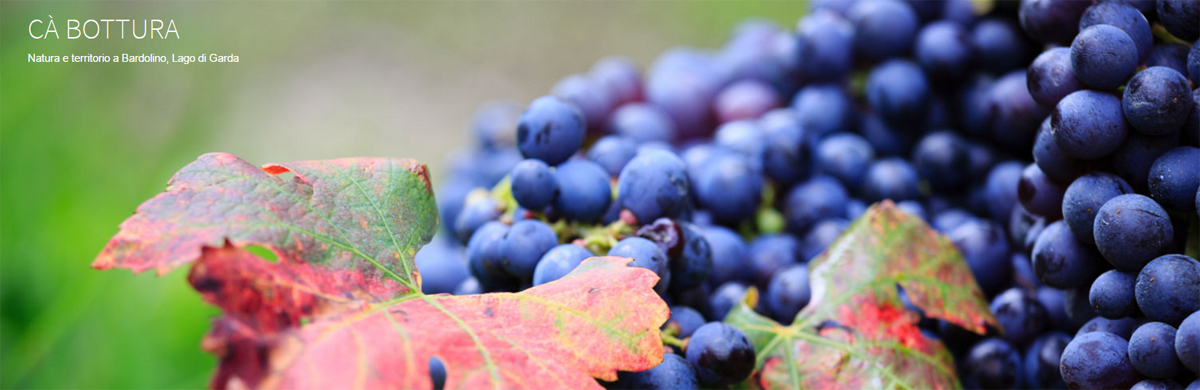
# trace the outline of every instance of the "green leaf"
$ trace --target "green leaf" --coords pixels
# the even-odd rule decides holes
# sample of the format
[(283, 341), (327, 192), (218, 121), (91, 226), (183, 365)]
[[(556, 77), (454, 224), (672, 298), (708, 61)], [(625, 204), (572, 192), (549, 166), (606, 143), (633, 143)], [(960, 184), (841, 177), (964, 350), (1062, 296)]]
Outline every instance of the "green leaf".
[(809, 262), (812, 299), (790, 326), (783, 326), (758, 314), (744, 302), (733, 310), (724, 320), (740, 329), (751, 339), (758, 352), (758, 370), (747, 385), (765, 388), (806, 388), (939, 389), (959, 387), (951, 355), (939, 341), (924, 337), (917, 325), (921, 315), (907, 309), (900, 299), (897, 287), (902, 287), (911, 301), (931, 317), (942, 319), (982, 334), (988, 325), (999, 327), (969, 269), (951, 242), (931, 229), (920, 219), (901, 212), (889, 200), (873, 206), (821, 255)]

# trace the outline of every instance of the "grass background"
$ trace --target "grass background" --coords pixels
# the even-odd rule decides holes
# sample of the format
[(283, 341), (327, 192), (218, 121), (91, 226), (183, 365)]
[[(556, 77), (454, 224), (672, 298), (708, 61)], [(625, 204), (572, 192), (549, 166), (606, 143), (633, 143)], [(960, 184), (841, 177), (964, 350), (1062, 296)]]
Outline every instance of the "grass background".
[[(291, 2), (0, 2), (0, 388), (204, 388), (216, 359), (200, 351), (198, 342), (217, 312), (186, 286), (184, 269), (162, 277), (90, 270), (89, 263), (137, 204), (160, 192), (173, 172), (206, 151), (233, 152), (253, 163), (356, 156), (414, 157), (429, 164), (437, 182), (447, 153), (469, 142), (466, 129), (472, 110), (488, 100), (502, 99), (525, 103), (547, 92), (557, 79), (586, 69), (602, 56), (622, 53), (644, 67), (671, 45), (717, 48), (738, 21), (761, 16), (791, 27), (806, 7), (801, 1), (596, 1), (559, 2), (519, 1)], [(180, 40), (65, 40), (65, 19), (174, 19)], [(27, 64), (28, 54), (238, 54), (238, 64)], [(27, 32), (29, 21), (54, 16), (62, 40), (33, 40)]]

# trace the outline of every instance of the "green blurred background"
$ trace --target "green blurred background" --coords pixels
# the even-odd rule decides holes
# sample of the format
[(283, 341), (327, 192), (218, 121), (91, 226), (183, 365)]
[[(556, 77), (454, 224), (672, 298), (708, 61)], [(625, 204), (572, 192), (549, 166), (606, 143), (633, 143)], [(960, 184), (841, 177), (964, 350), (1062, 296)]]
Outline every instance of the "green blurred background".
[[(558, 78), (588, 69), (595, 60), (610, 54), (624, 54), (644, 67), (660, 52), (675, 45), (717, 48), (738, 21), (763, 16), (790, 27), (806, 8), (802, 2), (700, 1), (548, 2), (544, 1), (270, 2), (0, 2), (0, 315), (0, 388), (204, 388), (216, 359), (200, 351), (198, 342), (217, 312), (187, 286), (183, 269), (162, 277), (90, 269), (88, 264), (139, 203), (160, 192), (172, 173), (205, 151), (232, 152), (253, 163), (358, 156), (414, 157), (429, 164), (437, 182), (447, 153), (468, 143), (466, 128), (473, 109), (492, 99), (505, 99), (523, 104), (547, 92)], [(180, 40), (66, 40), (65, 19), (174, 19)], [(28, 64), (26, 54), (237, 54), (240, 64)], [(27, 32), (30, 20), (54, 18), (62, 40), (33, 40)]]

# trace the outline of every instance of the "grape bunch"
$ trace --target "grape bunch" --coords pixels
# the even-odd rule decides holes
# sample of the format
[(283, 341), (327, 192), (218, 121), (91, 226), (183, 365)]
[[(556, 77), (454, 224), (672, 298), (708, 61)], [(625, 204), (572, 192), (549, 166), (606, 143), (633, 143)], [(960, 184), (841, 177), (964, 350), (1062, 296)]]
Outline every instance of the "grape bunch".
[(922, 317), (923, 335), (941, 340), (955, 356), (960, 379), (969, 388), (1200, 388), (1200, 263), (1194, 258), (1200, 236), (1200, 66), (1200, 2), (1192, 0), (1028, 0), (988, 4), (964, 0), (817, 0), (792, 29), (756, 19), (742, 23), (719, 50), (676, 47), (661, 54), (644, 72), (621, 56), (602, 59), (586, 72), (566, 77), (525, 107), (500, 101), (480, 108), (471, 124), (475, 144), (452, 155), (449, 176), (436, 190), (443, 231), (416, 255), (426, 293), (469, 294), (518, 291), (563, 277), (589, 256), (621, 256), (661, 277), (654, 290), (672, 306), (663, 339), (675, 352), (650, 371), (622, 374), (613, 388), (686, 388), (727, 386), (747, 379), (755, 367), (755, 350), (743, 333), (721, 321), (752, 287), (763, 293), (756, 311), (788, 325), (810, 300), (807, 262), (825, 250), (871, 203), (887, 199), (949, 237), (965, 259), (1003, 329), (981, 337), (944, 321)]

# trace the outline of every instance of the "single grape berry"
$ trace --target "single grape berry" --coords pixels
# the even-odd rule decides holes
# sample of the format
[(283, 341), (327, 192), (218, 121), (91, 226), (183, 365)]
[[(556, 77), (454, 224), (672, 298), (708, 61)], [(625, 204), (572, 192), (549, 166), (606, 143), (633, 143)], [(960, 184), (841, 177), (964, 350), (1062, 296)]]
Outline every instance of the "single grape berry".
[(1169, 33), (1174, 36), (1186, 41), (1195, 41), (1200, 38), (1200, 27), (1196, 22), (1200, 17), (1200, 3), (1189, 0), (1157, 0), (1157, 14), (1160, 21)]
[(888, 61), (874, 68), (868, 75), (865, 93), (869, 104), (886, 122), (895, 125), (922, 121), (929, 107), (930, 95), (930, 89), (927, 78), (919, 66), (910, 61), (897, 59)]
[(514, 223), (505, 235), (501, 245), (504, 258), (501, 263), (506, 271), (516, 278), (527, 282), (532, 279), (535, 269), (539, 261), (545, 253), (558, 244), (558, 239), (553, 229), (540, 220), (523, 220)]
[(1172, 378), (1178, 375), (1184, 369), (1175, 352), (1174, 342), (1176, 334), (1176, 328), (1161, 322), (1148, 322), (1135, 329), (1129, 341), (1129, 354), (1131, 362), (1138, 371), (1149, 378)]
[(1193, 313), (1183, 320), (1177, 329), (1176, 333), (1174, 346), (1176, 354), (1183, 366), (1190, 370), (1194, 373), (1200, 375), (1200, 310)]
[(1122, 100), (1123, 114), (1134, 130), (1150, 136), (1161, 136), (1176, 133), (1187, 120), (1191, 113), (1193, 104), (1190, 98), (1191, 92), (1187, 78), (1175, 70), (1165, 67), (1150, 67), (1135, 74), (1126, 86)]
[(837, 178), (846, 188), (855, 189), (859, 188), (868, 168), (876, 156), (870, 143), (864, 138), (856, 134), (845, 132), (837, 132), (828, 135), (821, 140), (816, 149), (814, 165), (818, 172)]
[(756, 237), (749, 247), (749, 264), (753, 274), (752, 280), (761, 290), (766, 289), (772, 278), (778, 271), (790, 265), (800, 263), (800, 244), (794, 236), (785, 234), (767, 234)]
[(1134, 368), (1127, 354), (1127, 341), (1119, 336), (1106, 332), (1090, 332), (1076, 336), (1063, 351), (1060, 364), (1062, 377), (1069, 387), (1090, 389), (1129, 388), (1140, 380), (1141, 376)]
[(539, 210), (551, 204), (558, 193), (556, 182), (550, 171), (549, 166), (541, 160), (533, 159), (526, 159), (514, 167), (510, 173), (511, 188), (513, 197), (522, 207), (532, 210)]
[(1135, 295), (1138, 306), (1148, 319), (1174, 325), (1178, 324), (1190, 314), (1200, 309), (1200, 270), (1200, 262), (1185, 255), (1172, 254), (1160, 257), (1149, 262), (1137, 276)]
[(774, 319), (784, 324), (790, 324), (799, 312), (808, 304), (810, 298), (809, 277), (807, 265), (803, 264), (796, 264), (785, 267), (775, 274), (768, 285), (765, 296), (765, 304)]
[(587, 152), (587, 158), (601, 166), (611, 176), (617, 176), (627, 163), (636, 155), (638, 144), (631, 138), (620, 135), (609, 135), (598, 139)]
[(1137, 312), (1137, 305), (1134, 295), (1134, 291), (1137, 275), (1116, 270), (1109, 270), (1097, 277), (1091, 286), (1089, 296), (1089, 301), (1099, 315), (1111, 319), (1118, 319), (1130, 316)]
[(612, 196), (610, 178), (606, 171), (599, 165), (589, 160), (574, 160), (562, 164), (555, 168), (553, 175), (559, 192), (553, 203), (553, 208), (563, 216), (573, 220), (588, 222), (596, 220), (603, 216), (608, 209)]
[(1078, 32), (1080, 19), (1091, 2), (1070, 0), (1024, 0), (1020, 2), (1018, 17), (1021, 25), (1027, 34), (1039, 42), (1063, 45), (1069, 45)]
[(915, 48), (915, 56), (921, 66), (927, 74), (939, 76), (931, 79), (935, 84), (948, 84), (962, 80), (970, 68), (970, 63), (975, 50), (969, 38), (967, 30), (958, 23), (943, 20), (924, 25), (917, 38)]
[(1062, 184), (1050, 180), (1041, 170), (1037, 164), (1029, 164), (1023, 171), (1018, 186), (1018, 198), (1025, 209), (1032, 213), (1052, 220), (1056, 220), (1062, 217), (1062, 205), (1065, 189)]
[(594, 256), (590, 251), (580, 246), (571, 244), (561, 244), (547, 251), (538, 262), (534, 272), (532, 281), (534, 285), (541, 285), (561, 278), (565, 276), (575, 269), (583, 260)]
[(975, 50), (975, 65), (986, 71), (994, 73), (1002, 73), (1026, 66), (1034, 50), (1026, 38), (1013, 23), (1001, 18), (985, 18), (977, 23), (973, 28), (970, 35), (970, 41)]
[(655, 286), (655, 290), (665, 296), (666, 289), (670, 282), (670, 268), (666, 254), (660, 246), (652, 241), (641, 237), (628, 237), (621, 240), (608, 251), (607, 256), (627, 257), (634, 259), (628, 266), (645, 268), (655, 272), (661, 278)]
[(1034, 100), (1045, 109), (1054, 109), (1059, 101), (1070, 93), (1083, 89), (1082, 83), (1076, 76), (1070, 62), (1070, 48), (1059, 47), (1047, 50), (1038, 56), (1029, 66), (1027, 77), (1027, 87)]
[(1087, 288), (1096, 276), (1103, 272), (1107, 265), (1093, 246), (1079, 241), (1062, 220), (1047, 225), (1036, 240), (1031, 255), (1034, 271), (1042, 282), (1052, 287), (1063, 289), (1078, 287), (1085, 287), (1082, 302), (1089, 308)]
[(1076, 75), (1084, 84), (1097, 89), (1106, 90), (1114, 89), (1123, 84), (1136, 68), (1138, 63), (1138, 51), (1135, 43), (1129, 35), (1117, 27), (1105, 24), (1086, 27), (1077, 35), (1071, 44), (1071, 62)]
[(1182, 211), (1193, 211), (1194, 206), (1192, 197), (1200, 187), (1200, 148), (1188, 146), (1181, 147), (1168, 151), (1156, 159), (1149, 172), (1148, 183), (1151, 197), (1167, 209)]
[(963, 384), (968, 388), (1005, 389), (1012, 389), (1019, 388), (1022, 364), (1019, 350), (1003, 339), (991, 338), (982, 341), (972, 347), (963, 364), (963, 370), (965, 375)]
[(854, 27), (842, 15), (827, 11), (815, 11), (799, 20), (795, 46), (796, 60), (801, 74), (825, 81), (841, 81), (853, 67), (854, 53), (853, 49)]
[(1081, 241), (1091, 244), (1095, 242), (1093, 228), (1095, 217), (1101, 207), (1109, 200), (1120, 195), (1133, 193), (1133, 189), (1123, 180), (1118, 176), (1102, 172), (1096, 172), (1079, 177), (1067, 187), (1063, 197), (1062, 206), (1062, 212), (1063, 218), (1074, 235)]
[(804, 128), (801, 127), (793, 111), (787, 108), (770, 111), (758, 119), (758, 126), (762, 128), (766, 141), (766, 147), (763, 152), (762, 161), (762, 168), (767, 177), (771, 178), (776, 184), (784, 187), (792, 185), (808, 176), (811, 170), (812, 161), (812, 142)]
[(1000, 293), (1011, 280), (1012, 272), (1008, 244), (1002, 228), (987, 220), (973, 220), (962, 224), (949, 233), (949, 238), (961, 253), (984, 293), (989, 296)]
[(1148, 197), (1136, 194), (1123, 194), (1108, 200), (1098, 211), (1093, 227), (1095, 241), (1101, 254), (1117, 269), (1134, 272), (1139, 270), (1148, 262), (1170, 250), (1173, 240), (1173, 227), (1165, 210)]
[(723, 284), (716, 288), (708, 298), (708, 309), (707, 317), (716, 320), (720, 320), (724, 319), (728, 312), (741, 303), (748, 288), (747, 285), (739, 281), (731, 281)]
[(1009, 289), (998, 295), (992, 300), (990, 308), (1005, 331), (1003, 338), (1013, 344), (1018, 346), (1025, 345), (1032, 341), (1048, 326), (1048, 320), (1046, 310), (1036, 298), (1035, 296), (1025, 289), (1015, 287)]
[(652, 104), (644, 103), (634, 103), (621, 106), (613, 112), (610, 118), (609, 126), (612, 133), (625, 136), (639, 143), (656, 142), (674, 142), (677, 137), (677, 130), (671, 117), (660, 108)]
[(433, 241), (422, 247), (416, 254), (414, 260), (421, 275), (421, 289), (423, 293), (428, 294), (451, 293), (457, 285), (470, 276), (468, 265), (464, 250), (460, 245), (452, 242), (444, 235), (437, 235)]
[(687, 165), (675, 154), (662, 150), (647, 150), (638, 153), (625, 167), (621, 172), (618, 179), (617, 200), (623, 208), (630, 210), (640, 221), (651, 221), (663, 217), (675, 217), (682, 213), (686, 205), (689, 192), (690, 182), (687, 172)]
[(862, 183), (861, 193), (864, 199), (871, 202), (877, 202), (887, 198), (897, 202), (907, 200), (920, 198), (922, 194), (918, 186), (919, 175), (910, 163), (898, 158), (885, 158), (874, 162), (868, 169)]
[(688, 343), (686, 354), (687, 360), (695, 367), (699, 381), (706, 386), (725, 386), (740, 382), (749, 377), (755, 366), (756, 356), (754, 347), (744, 333), (731, 325), (718, 322), (712, 322), (702, 326), (693, 334)]
[(840, 182), (830, 176), (813, 176), (807, 181), (796, 186), (789, 192), (785, 201), (783, 211), (788, 231), (798, 235), (804, 234), (820, 220), (832, 217), (841, 217), (845, 215), (846, 202), (849, 195)]
[(856, 112), (854, 104), (845, 88), (837, 84), (823, 84), (818, 83), (808, 85), (799, 90), (793, 98), (791, 105), (801, 126), (814, 137), (821, 137), (827, 134), (853, 128)]
[(578, 107), (557, 97), (546, 96), (534, 100), (520, 118), (517, 130), (517, 147), (526, 158), (540, 159), (550, 165), (557, 165), (565, 161), (579, 149), (584, 139), (586, 124), (582, 113)]
[(648, 370), (630, 373), (624, 384), (635, 389), (660, 389), (664, 390), (683, 389), (698, 389), (697, 376), (695, 371), (686, 359), (678, 355), (672, 354), (664, 354), (662, 363)]
[(1081, 90), (1068, 95), (1060, 101), (1052, 115), (1052, 134), (1057, 145), (1069, 156), (1081, 159), (1095, 159), (1111, 154), (1121, 146), (1129, 132), (1121, 108), (1121, 102), (1118, 97), (1105, 93), (1087, 90)]
[(753, 216), (758, 208), (764, 184), (762, 174), (757, 165), (752, 163), (748, 157), (735, 153), (728, 153), (711, 159), (693, 180), (694, 196), (698, 204), (708, 210), (719, 224), (735, 225)]
[(670, 306), (671, 314), (667, 321), (663, 326), (664, 329), (673, 328), (677, 329), (676, 337), (681, 339), (690, 337), (698, 328), (706, 323), (705, 319), (699, 311), (687, 306), (677, 306)]
[(1044, 334), (1034, 341), (1026, 352), (1023, 361), (1024, 385), (1039, 389), (1066, 389), (1067, 385), (1063, 381), (1059, 366), (1062, 353), (1072, 339), (1070, 335), (1060, 332), (1050, 332)]
[(1079, 25), (1080, 29), (1085, 29), (1094, 25), (1104, 24), (1116, 27), (1126, 33), (1133, 41), (1137, 50), (1139, 63), (1144, 62), (1149, 56), (1153, 41), (1150, 25), (1145, 16), (1135, 7), (1120, 1), (1105, 1), (1091, 6), (1083, 13)]

